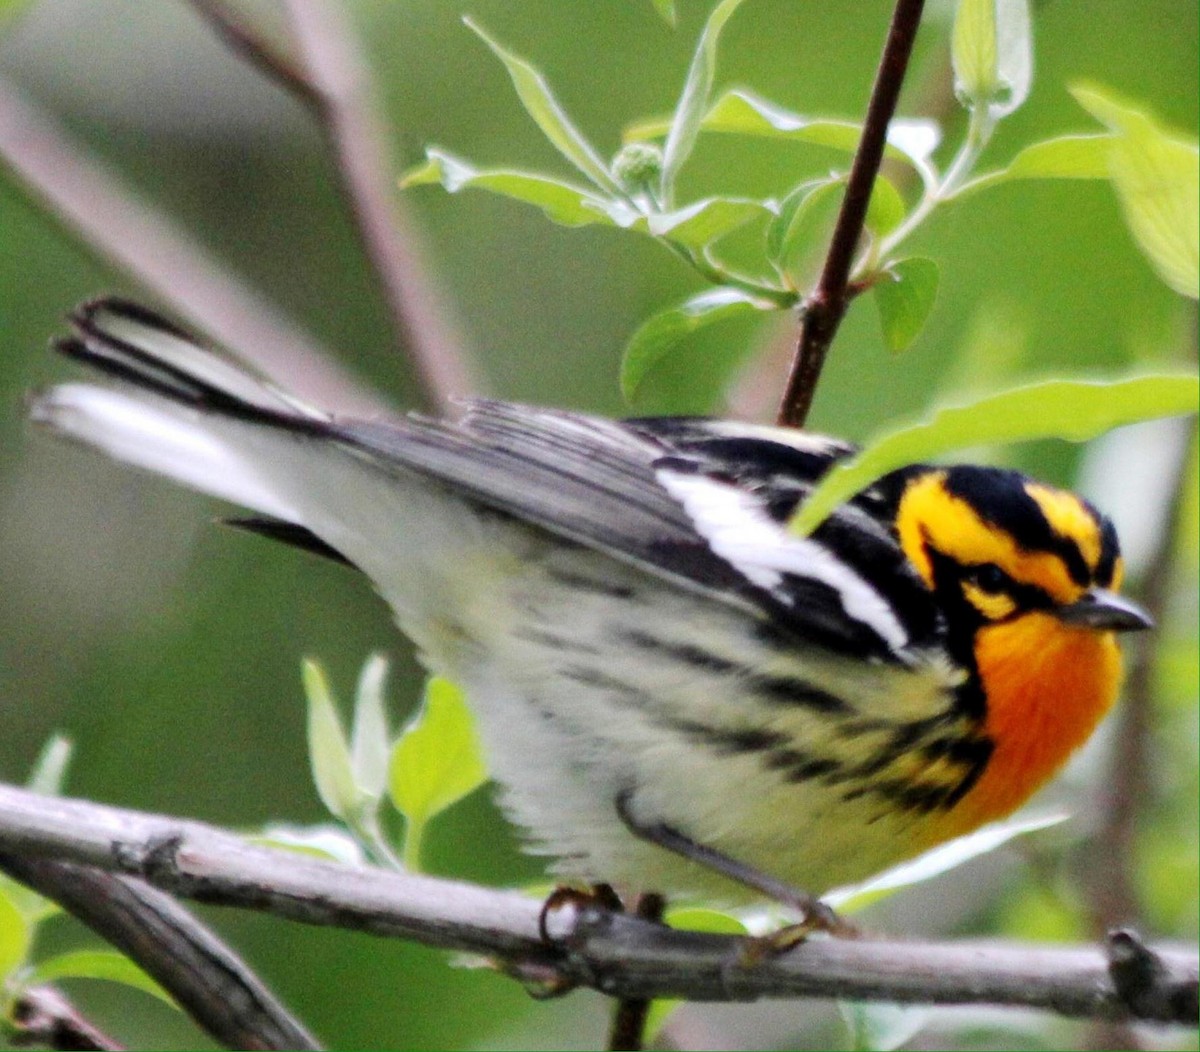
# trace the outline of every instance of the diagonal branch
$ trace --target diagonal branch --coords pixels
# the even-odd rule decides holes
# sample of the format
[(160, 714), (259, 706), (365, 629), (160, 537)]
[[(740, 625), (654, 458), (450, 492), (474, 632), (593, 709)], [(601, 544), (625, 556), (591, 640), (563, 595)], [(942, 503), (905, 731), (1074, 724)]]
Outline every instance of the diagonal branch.
[(242, 16), (238, 14), (226, 0), (190, 0), (192, 6), (230, 50), (257, 68), (307, 106), (319, 113), (323, 104), (322, 96), (303, 71), (299, 69), (291, 58), (271, 42)]
[(387, 147), (388, 136), (371, 87), (367, 67), (357, 47), (346, 7), (326, 0), (287, 0), (286, 6), (303, 60), (303, 76), (319, 97), (322, 122), (336, 157), (339, 174), (365, 249), (382, 288), (396, 335), (412, 358), (428, 409), (447, 411), (454, 398), (478, 390), (462, 352), (462, 340), (449, 323), (450, 311), (434, 286), (416, 246), (418, 238), (398, 206), (393, 168)]
[(230, 1049), (319, 1049), (319, 1044), (227, 945), (168, 895), (138, 879), (64, 861), (0, 853), (0, 871), (59, 904), (149, 973), (207, 1033)]
[(869, 103), (863, 130), (848, 178), (847, 186), (822, 272), (816, 286), (803, 305), (797, 349), (777, 417), (778, 424), (801, 428), (807, 417), (829, 348), (851, 299), (848, 281), (855, 252), (862, 232), (872, 188), (882, 162), (888, 126), (894, 112), (921, 17), (924, 0), (897, 0)]
[[(166, 890), (206, 902), (254, 909), (308, 923), (344, 927), (499, 958), (517, 972), (524, 968), (623, 998), (679, 997), (723, 1001), (808, 996), (948, 1004), (987, 1003), (1045, 1008), (1065, 1015), (1195, 1023), (1200, 965), (1195, 948), (1146, 947), (1125, 934), (1108, 952), (1097, 946), (1059, 947), (973, 942), (935, 944), (878, 940), (814, 939), (783, 955), (747, 954), (744, 938), (674, 931), (633, 916), (593, 907), (555, 913), (546, 921), (553, 941), (540, 936), (541, 903), (521, 894), (366, 867), (356, 868), (251, 845), (238, 837), (202, 824), (0, 787), (0, 853), (50, 857), (136, 876)], [(1130, 953), (1136, 958), (1136, 983), (1127, 977)]]
[(291, 391), (329, 409), (366, 414), (388, 413), (387, 403), (342, 371), (333, 356), (263, 299), (234, 278), (194, 240), (122, 185), (117, 175), (69, 139), (54, 122), (0, 80), (0, 159), (67, 230), (108, 262), (125, 271), (193, 325), (267, 373), (287, 377)]

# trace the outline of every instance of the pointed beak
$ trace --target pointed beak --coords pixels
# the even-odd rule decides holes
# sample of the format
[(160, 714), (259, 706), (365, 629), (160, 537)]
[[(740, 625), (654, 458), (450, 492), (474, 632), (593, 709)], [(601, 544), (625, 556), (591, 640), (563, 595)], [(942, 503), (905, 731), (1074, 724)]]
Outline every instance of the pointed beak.
[(1092, 589), (1074, 603), (1057, 608), (1056, 614), (1065, 624), (1093, 629), (1124, 632), (1144, 630), (1153, 627), (1154, 623), (1149, 614), (1139, 605), (1112, 592), (1100, 589)]

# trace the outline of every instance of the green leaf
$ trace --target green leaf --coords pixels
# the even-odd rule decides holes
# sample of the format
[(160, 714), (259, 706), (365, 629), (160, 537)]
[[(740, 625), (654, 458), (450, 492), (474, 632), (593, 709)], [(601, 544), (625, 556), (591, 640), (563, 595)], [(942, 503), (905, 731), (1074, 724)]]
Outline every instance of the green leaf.
[(956, 200), (974, 192), (1006, 182), (1022, 179), (1107, 179), (1109, 175), (1109, 153), (1112, 137), (1108, 135), (1065, 135), (1029, 145), (1020, 151), (1006, 168), (983, 175), (967, 183), (947, 198)]
[(768, 227), (766, 234), (766, 250), (768, 258), (795, 288), (803, 284), (803, 269), (812, 262), (815, 247), (824, 243), (825, 225), (833, 220), (834, 207), (839, 199), (846, 180), (845, 176), (839, 175), (831, 178), (806, 182), (791, 191), (781, 204), (778, 216)]
[(674, 0), (651, 0), (652, 4), (659, 15), (665, 22), (673, 28), (676, 27), (677, 17)]
[(709, 16), (694, 54), (680, 99), (677, 103), (665, 143), (662, 179), (662, 200), (669, 206), (673, 200), (675, 180), (682, 165), (692, 151), (709, 102), (715, 73), (717, 44), (724, 25), (744, 0), (721, 0)]
[(2, 988), (4, 980), (25, 962), (32, 945), (33, 927), (14, 901), (0, 887), (0, 988)]
[(643, 226), (648, 234), (666, 239), (694, 250), (700, 250), (714, 243), (751, 220), (761, 217), (774, 218), (774, 213), (765, 202), (745, 198), (709, 197), (694, 202), (679, 209), (641, 217), (634, 227)]
[(959, 0), (952, 35), (952, 63), (954, 71), (956, 96), (968, 107), (986, 106), (991, 119), (1003, 117), (1017, 109), (1027, 98), (1032, 80), (1032, 52), (1029, 14), (1027, 0)]
[(905, 1005), (882, 1002), (839, 1001), (838, 1006), (849, 1033), (851, 1049), (855, 1052), (894, 1052), (913, 1038), (927, 1023), (932, 1013), (928, 1005)]
[[(846, 121), (806, 117), (744, 90), (733, 89), (720, 96), (703, 118), (700, 126), (703, 131), (757, 136), (822, 146), (849, 153), (856, 151), (861, 133), (861, 125)], [(897, 118), (890, 123), (885, 155), (894, 160), (907, 161), (925, 159), (940, 141), (940, 131), (933, 121)], [(670, 131), (670, 121), (659, 118), (635, 123), (624, 130), (623, 139), (633, 141), (660, 138)]]
[(1171, 134), (1142, 111), (1094, 85), (1078, 85), (1070, 89), (1078, 102), (1094, 117), (1114, 132), (1108, 152), (1109, 171), (1127, 224), (1140, 248), (1165, 282), (1177, 292), (1195, 299), (1200, 298), (1200, 153), (1196, 141)]
[(302, 677), (308, 705), (307, 729), (310, 764), (315, 786), (324, 805), (334, 816), (344, 820), (352, 820), (363, 802), (363, 796), (355, 783), (350, 752), (332, 693), (322, 666), (312, 660), (304, 660)]
[(746, 925), (737, 917), (728, 913), (710, 908), (696, 907), (668, 908), (664, 919), (666, 924), (678, 930), (701, 932), (713, 934), (740, 935), (749, 934)]
[(935, 302), (939, 280), (939, 268), (933, 260), (922, 257), (912, 257), (891, 263), (871, 290), (879, 312), (885, 345), (893, 353), (903, 352), (909, 348), (922, 330)]
[(388, 670), (387, 660), (380, 655), (373, 655), (363, 666), (357, 687), (350, 745), (352, 770), (357, 787), (375, 801), (381, 798), (387, 785), (390, 744), (384, 696), (384, 687)]
[(481, 38), (506, 67), (522, 105), (553, 146), (583, 174), (597, 186), (611, 194), (619, 194), (619, 189), (600, 156), (576, 127), (553, 95), (542, 74), (527, 61), (506, 49), (470, 18), (464, 18), (464, 23)]
[(335, 861), (351, 866), (362, 866), (366, 859), (362, 844), (342, 825), (327, 824), (306, 826), (286, 823), (267, 823), (259, 833), (243, 835), (247, 843)]
[(687, 336), (714, 323), (754, 312), (775, 309), (775, 305), (738, 289), (719, 287), (696, 295), (681, 305), (653, 316), (634, 333), (625, 350), (621, 365), (620, 385), (625, 398), (632, 402), (649, 372), (657, 365)]
[(823, 900), (843, 913), (852, 913), (884, 898), (903, 888), (926, 882), (971, 860), (993, 851), (1017, 837), (1058, 825), (1070, 818), (1065, 812), (1004, 820), (990, 824), (971, 833), (938, 846), (914, 859), (891, 868), (866, 882), (853, 887), (834, 889), (823, 896)]
[(83, 950), (62, 953), (39, 963), (32, 971), (30, 981), (37, 984), (56, 982), (67, 979), (89, 979), (110, 981), (134, 988), (151, 995), (173, 1008), (180, 1008), (172, 997), (145, 972), (128, 958), (114, 951), (102, 950)]
[(420, 185), (440, 183), (450, 194), (465, 189), (481, 189), (539, 207), (552, 221), (568, 226), (611, 223), (605, 211), (609, 200), (569, 182), (532, 173), (497, 169), (481, 170), (441, 149), (431, 147), (427, 151), (427, 161), (404, 175), (400, 181), (401, 190)]
[(1118, 426), (1155, 418), (1195, 414), (1200, 396), (1200, 382), (1195, 374), (1149, 375), (1109, 381), (1054, 380), (1015, 388), (962, 405), (938, 409), (929, 420), (896, 430), (868, 443), (858, 455), (830, 471), (789, 522), (788, 529), (801, 536), (810, 534), (838, 505), (894, 469), (972, 446), (1053, 438), (1082, 442)]
[(898, 227), (905, 217), (906, 207), (903, 199), (893, 183), (883, 175), (877, 175), (872, 190), (865, 219), (865, 225), (876, 238), (882, 238)]
[(487, 780), (487, 773), (471, 713), (459, 688), (445, 678), (434, 676), (428, 680), (421, 709), (393, 747), (389, 769), (389, 785), (391, 797), (397, 809), (411, 822), (423, 824), (473, 791)]
[(60, 795), (63, 787), (73, 748), (71, 740), (60, 734), (56, 733), (47, 741), (39, 755), (26, 786), (31, 791), (50, 796)]

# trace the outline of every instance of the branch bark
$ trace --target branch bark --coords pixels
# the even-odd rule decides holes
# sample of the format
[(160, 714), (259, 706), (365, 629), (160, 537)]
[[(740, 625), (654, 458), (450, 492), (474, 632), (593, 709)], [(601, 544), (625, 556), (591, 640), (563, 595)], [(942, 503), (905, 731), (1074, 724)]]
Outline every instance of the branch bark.
[(1113, 978), (1116, 957), (1099, 946), (1054, 947), (975, 942), (937, 944), (875, 939), (813, 939), (785, 955), (747, 955), (744, 938), (674, 931), (633, 916), (590, 907), (555, 912), (548, 920), (549, 942), (539, 935), (540, 903), (516, 892), (485, 889), (460, 882), (341, 865), (248, 844), (239, 837), (202, 824), (0, 787), (0, 853), (49, 857), (135, 876), (163, 889), (204, 902), (255, 909), (306, 923), (344, 927), (502, 959), (513, 972), (539, 973), (624, 998), (677, 997), (726, 1001), (805, 996), (950, 1004), (985, 1003), (1045, 1008), (1065, 1015), (1195, 1024), (1200, 966), (1195, 948), (1157, 947), (1147, 950), (1153, 967), (1140, 967), (1136, 998)]
[(140, 966), (166, 990), (201, 1028), (226, 1047), (241, 1049), (320, 1049), (320, 1045), (227, 945), (165, 893), (136, 878), (49, 858), (0, 853), (0, 871), (57, 903)]
[(780, 425), (801, 428), (806, 421), (829, 348), (850, 302), (849, 275), (863, 227), (873, 185), (883, 158), (887, 130), (902, 87), (925, 0), (897, 0), (876, 76), (859, 144), (851, 167), (844, 196), (820, 279), (803, 304), (797, 348), (776, 420)]

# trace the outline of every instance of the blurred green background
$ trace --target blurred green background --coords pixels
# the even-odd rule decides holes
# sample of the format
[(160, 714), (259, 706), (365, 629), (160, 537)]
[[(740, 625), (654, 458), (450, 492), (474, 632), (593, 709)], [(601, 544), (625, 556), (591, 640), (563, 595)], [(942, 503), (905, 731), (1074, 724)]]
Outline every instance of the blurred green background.
[[(323, 819), (305, 762), (300, 657), (320, 657), (347, 698), (361, 662), (375, 649), (392, 656), (396, 720), (417, 700), (420, 670), (365, 580), (336, 567), (211, 525), (219, 506), (32, 433), (22, 417), (25, 392), (73, 373), (44, 350), (73, 303), (103, 290), (146, 296), (52, 219), (0, 164), (0, 778), (20, 782), (52, 730), (76, 740), (71, 794), (238, 827)], [(186, 3), (169, 0), (39, 0), (0, 22), (0, 78), (48, 112), (136, 192), (333, 350), (346, 367), (404, 408), (417, 391), (357, 242), (322, 136), (301, 106), (228, 53)], [(856, 440), (965, 381), (962, 366), (1021, 375), (1194, 361), (1195, 313), (1153, 274), (1130, 241), (1105, 183), (1017, 183), (944, 210), (911, 246), (942, 264), (939, 302), (919, 343), (900, 360), (885, 354), (871, 305), (853, 308), (835, 346), (810, 425)], [(708, 4), (681, 0), (679, 29), (665, 27), (647, 0), (354, 0), (350, 10), (393, 129), (397, 174), (433, 142), (480, 163), (566, 172), (519, 106), (501, 65), (459, 21), (465, 12), (543, 69), (570, 113), (605, 153), (616, 152), (623, 124), (672, 107)], [(609, 230), (556, 228), (535, 211), (485, 195), (420, 188), (404, 196), (423, 256), (490, 395), (612, 413), (625, 412), (615, 381), (622, 344), (644, 318), (701, 288), (697, 277), (655, 244)], [(339, 1047), (591, 1047), (602, 1041), (605, 1004), (590, 993), (537, 1005), (505, 979), (451, 968), (443, 954), (403, 944), (211, 910), (207, 915), (325, 1040)], [(999, 164), (1036, 137), (1095, 128), (1066, 92), (1067, 83), (1090, 77), (1146, 104), (1165, 122), (1194, 135), (1197, 119), (1197, 4), (1173, 0), (1076, 4), (1055, 0), (1036, 7), (1034, 90), (1026, 106), (1002, 125), (984, 160)], [(1091, 935), (1081, 871), (1111, 747), (1111, 729), (1099, 737), (1050, 794), (1077, 813), (1075, 821), (894, 900), (870, 923), (901, 934), (1000, 932), (1071, 939)], [(1196, 514), (1191, 503), (1167, 614), (1153, 718), (1155, 762), (1137, 845), (1145, 928), (1153, 934), (1197, 938)], [(860, 119), (891, 6), (879, 0), (752, 0), (726, 28), (717, 86), (745, 85), (801, 112)], [(1132, 428), (1085, 451), (1052, 442), (1007, 452), (1013, 462), (1058, 483), (1077, 483), (1115, 515), (1127, 543), (1136, 592), (1178, 427)], [(844, 1041), (829, 1005), (688, 1008), (677, 1033), (700, 1047), (830, 1047)], [(845, 160), (815, 149), (770, 147), (725, 137), (703, 140), (685, 176), (685, 192), (780, 192)], [(434, 825), (427, 849), (431, 871), (502, 885), (536, 876), (483, 792)], [(715, 330), (653, 377), (640, 412), (709, 410), (710, 375), (731, 343), (752, 352), (791, 335), (791, 320)], [(1086, 1041), (1086, 1024), (975, 1010), (947, 1014), (936, 1024), (960, 1047), (1066, 1047)], [(139, 994), (78, 986), (77, 998), (133, 1047), (187, 1047), (199, 1040), (187, 1024)], [(946, 100), (950, 2), (930, 2), (900, 112), (916, 117), (938, 108), (953, 141), (962, 123)], [(54, 922), (46, 944), (87, 940), (67, 922)], [(1159, 1033), (1166, 1047), (1195, 1047), (1195, 1034)], [(278, 9), (258, 2), (244, 10), (278, 27)]]

